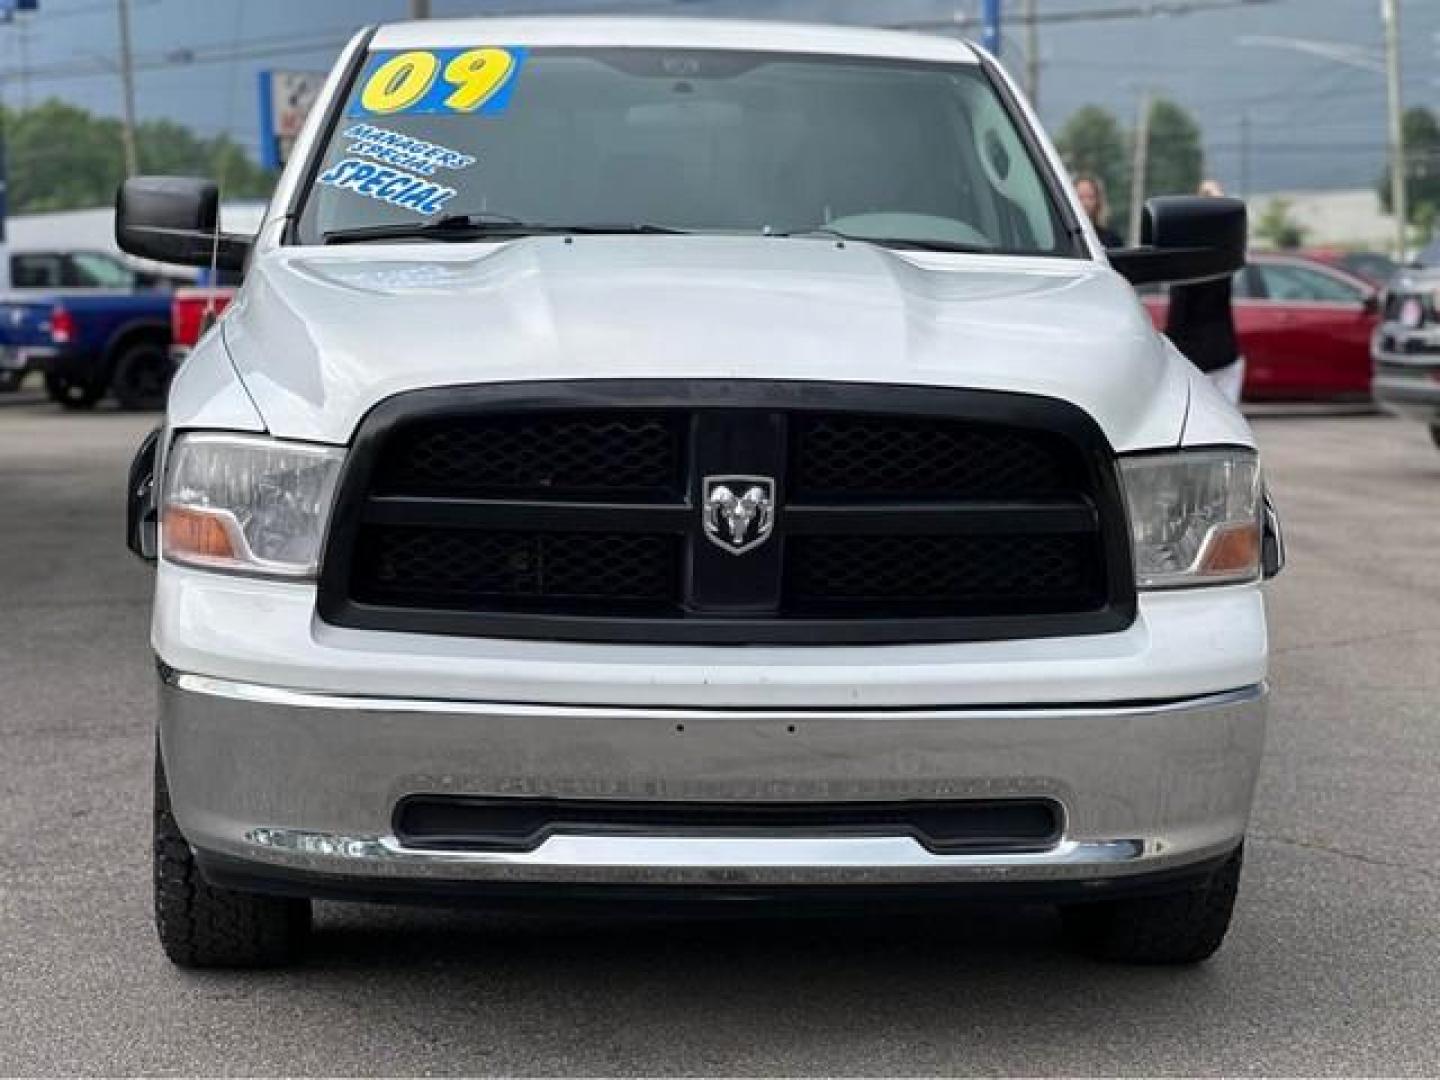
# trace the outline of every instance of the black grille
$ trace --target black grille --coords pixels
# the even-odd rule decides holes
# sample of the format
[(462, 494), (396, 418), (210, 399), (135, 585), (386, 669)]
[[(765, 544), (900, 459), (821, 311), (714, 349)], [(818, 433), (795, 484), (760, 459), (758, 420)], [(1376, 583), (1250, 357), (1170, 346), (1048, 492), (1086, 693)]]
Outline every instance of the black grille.
[[(1050, 400), (975, 392), (817, 384), (601, 383), (428, 390), (391, 399), (362, 426), (342, 485), (321, 578), (320, 612), (330, 622), (381, 629), (584, 640), (734, 643), (953, 640), (1096, 632), (1127, 626), (1135, 611), (1126, 526), (1109, 449), (1093, 422), (1073, 407)], [(744, 488), (755, 475), (774, 481), (773, 534), (739, 555), (707, 535), (700, 506), (718, 476)]]
[(1063, 611), (1094, 603), (1101, 594), (1103, 557), (1093, 535), (1027, 536), (869, 536), (829, 535), (794, 538), (787, 558), (789, 601), (793, 609), (818, 612), (941, 611), (985, 615), (1004, 611), (1023, 613)]
[(539, 413), (524, 415), (446, 417), (406, 425), (387, 450), (377, 485), (380, 491), (449, 495), (504, 496), (515, 493), (542, 494), (549, 498), (583, 495), (627, 496), (676, 494), (681, 480), (683, 430), (669, 417), (642, 414), (598, 415)]
[(669, 535), (528, 533), (379, 526), (365, 531), (357, 562), (357, 598), (374, 603), (423, 601), (448, 607), (472, 605), (478, 601), (497, 600), (520, 606), (563, 601), (615, 601), (651, 605), (673, 602), (678, 578), (678, 538)]
[(1074, 449), (1055, 437), (980, 424), (902, 417), (839, 414), (800, 417), (794, 427), (791, 491), (796, 498), (856, 497), (877, 499), (926, 498), (1044, 497), (1075, 488)]

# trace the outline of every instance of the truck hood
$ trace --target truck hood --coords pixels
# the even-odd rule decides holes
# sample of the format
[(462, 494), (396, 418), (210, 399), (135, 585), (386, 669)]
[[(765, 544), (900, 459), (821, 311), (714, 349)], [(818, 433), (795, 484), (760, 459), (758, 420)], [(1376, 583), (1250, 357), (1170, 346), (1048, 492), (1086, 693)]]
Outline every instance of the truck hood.
[(1176, 445), (1189, 401), (1189, 379), (1167, 353), (1128, 285), (1105, 265), (1077, 260), (900, 253), (865, 243), (803, 238), (669, 236), (537, 237), (503, 244), (359, 245), (329, 249), (279, 248), (257, 256), (245, 287), (222, 324), (233, 361), (271, 433), (285, 437), (343, 444), (369, 409), (390, 395), (417, 388), (494, 382), (627, 378), (818, 380), (992, 389), (1056, 397), (1086, 409), (1118, 450)]

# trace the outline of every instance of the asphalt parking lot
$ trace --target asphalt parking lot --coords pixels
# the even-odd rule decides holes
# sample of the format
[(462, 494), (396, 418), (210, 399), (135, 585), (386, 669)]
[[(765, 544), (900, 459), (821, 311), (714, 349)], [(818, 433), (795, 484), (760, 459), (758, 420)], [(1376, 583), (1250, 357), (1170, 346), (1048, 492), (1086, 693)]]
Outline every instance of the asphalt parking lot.
[(183, 975), (167, 964), (151, 936), (148, 839), (153, 666), (147, 646), (149, 572), (122, 547), (122, 485), (131, 450), (155, 418), (107, 411), (73, 417), (34, 399), (0, 400), (0, 1074), (193, 1073), (853, 1074), (1016, 1073), (1434, 1074), (1440, 1071), (1440, 520), (1440, 456), (1420, 427), (1376, 417), (1283, 417), (1257, 421), (1272, 483), (1288, 527), (1292, 567), (1271, 589), (1275, 693), (1269, 746), (1235, 930), (1216, 961), (1191, 971), (1099, 967), (1059, 951), (1055, 919), (1044, 909), (956, 911), (953, 918), (918, 921), (637, 923), (515, 922), (469, 912), (320, 906), (314, 959), (295, 972)]

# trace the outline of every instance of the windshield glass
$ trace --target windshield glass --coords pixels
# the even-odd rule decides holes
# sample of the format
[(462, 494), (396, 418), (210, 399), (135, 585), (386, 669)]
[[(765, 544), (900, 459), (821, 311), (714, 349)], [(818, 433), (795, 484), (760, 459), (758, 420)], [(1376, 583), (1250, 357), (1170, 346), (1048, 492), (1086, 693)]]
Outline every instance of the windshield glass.
[(299, 227), (302, 243), (321, 243), (349, 230), (391, 226), (425, 228), (440, 240), (457, 220), (511, 234), (522, 227), (640, 227), (722, 233), (803, 233), (819, 230), (878, 241), (928, 243), (1004, 253), (1076, 255), (1037, 165), (984, 71), (977, 65), (711, 50), (611, 49), (521, 49), (478, 45), (474, 48), (374, 52), (367, 58), (314, 175)]

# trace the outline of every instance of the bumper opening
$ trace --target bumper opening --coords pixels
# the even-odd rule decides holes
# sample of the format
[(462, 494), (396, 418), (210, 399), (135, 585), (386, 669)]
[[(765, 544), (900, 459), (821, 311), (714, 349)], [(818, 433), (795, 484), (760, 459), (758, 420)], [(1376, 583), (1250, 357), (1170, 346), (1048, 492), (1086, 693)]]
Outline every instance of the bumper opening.
[(407, 848), (458, 851), (533, 851), (551, 836), (565, 834), (710, 835), (776, 837), (825, 836), (910, 836), (931, 852), (949, 854), (969, 852), (1030, 852), (1046, 850), (1060, 841), (1063, 827), (1062, 808), (1052, 799), (1028, 799), (821, 803), (727, 803), (509, 798), (426, 795), (406, 797), (397, 805), (394, 817), (395, 837)]

